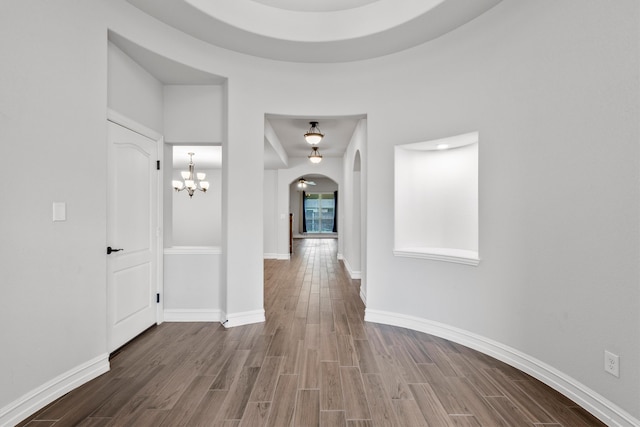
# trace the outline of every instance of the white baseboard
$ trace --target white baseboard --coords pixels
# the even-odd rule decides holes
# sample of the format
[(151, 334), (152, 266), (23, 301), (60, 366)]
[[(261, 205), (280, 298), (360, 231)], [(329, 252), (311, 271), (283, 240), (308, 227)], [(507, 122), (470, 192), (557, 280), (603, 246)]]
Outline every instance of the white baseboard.
[(289, 260), (290, 258), (290, 254), (286, 254), (268, 253), (264, 253), (263, 258), (266, 259), (285, 260)]
[(353, 270), (347, 259), (343, 258), (343, 262), (351, 279), (357, 280), (361, 279), (361, 271), (357, 271)]
[(543, 362), (512, 348), (479, 335), (441, 323), (402, 314), (369, 309), (365, 309), (365, 321), (384, 324), (406, 328), (434, 335), (461, 344), (498, 359), (536, 378), (569, 398), (609, 426), (622, 427), (640, 427), (640, 421), (616, 405), (583, 384)]
[(110, 370), (109, 359), (109, 355), (105, 353), (74, 368), (31, 391), (15, 401), (0, 409), (0, 426), (14, 426), (26, 418), (60, 397), (72, 390)]
[(260, 310), (248, 311), (249, 312), (233, 313), (227, 314), (226, 319), (223, 323), (226, 328), (245, 325), (249, 324), (260, 323), (265, 322), (265, 313), (264, 308)]
[(366, 292), (363, 288), (362, 283), (360, 289), (360, 294), (359, 294), (361, 299), (365, 306), (366, 308)]
[(181, 309), (166, 309), (163, 311), (164, 321), (167, 322), (218, 322), (222, 320), (221, 310), (209, 309), (191, 309), (187, 310)]

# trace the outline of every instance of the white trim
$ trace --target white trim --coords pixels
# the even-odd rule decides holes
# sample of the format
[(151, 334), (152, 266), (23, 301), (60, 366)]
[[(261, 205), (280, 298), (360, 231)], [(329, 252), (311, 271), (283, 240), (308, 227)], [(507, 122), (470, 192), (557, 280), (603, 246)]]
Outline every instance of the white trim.
[(107, 120), (124, 127), (130, 130), (140, 134), (148, 138), (156, 140), (156, 141), (163, 140), (163, 136), (158, 132), (139, 123), (134, 120), (111, 109), (107, 109)]
[(342, 253), (338, 252), (337, 255), (337, 260), (344, 260), (344, 257)]
[[(164, 137), (160, 136), (157, 140), (157, 151), (158, 158), (161, 162), (160, 170), (158, 175), (157, 218), (157, 269), (157, 295), (164, 295), (164, 258), (163, 254), (164, 244), (164, 191), (164, 172), (163, 167), (165, 167), (164, 160)], [(160, 324), (164, 322), (164, 298), (160, 298), (156, 305), (156, 324)]]
[(366, 293), (364, 289), (363, 288), (362, 283), (360, 289), (360, 294), (359, 294), (361, 299), (365, 306), (366, 308)]
[(221, 310), (215, 309), (164, 309), (164, 322), (220, 322), (222, 318), (222, 314)]
[(264, 309), (251, 311), (238, 313), (232, 313), (227, 315), (223, 325), (227, 328), (244, 325), (265, 322), (265, 313)]
[(218, 255), (222, 254), (221, 247), (213, 246), (174, 246), (172, 247), (164, 248), (164, 255), (208, 255), (212, 254), (214, 255)]
[(290, 254), (286, 254), (268, 253), (264, 253), (263, 258), (266, 259), (285, 260), (290, 260)]
[(456, 249), (442, 248), (436, 248), (419, 247), (415, 248), (407, 248), (393, 249), (394, 256), (442, 261), (475, 266), (479, 265), (480, 261), (478, 252), (474, 251)]
[(354, 271), (346, 258), (342, 258), (342, 260), (344, 264), (351, 279), (352, 279), (356, 280), (361, 279), (361, 272), (359, 271)]
[(104, 373), (109, 371), (110, 367), (109, 362), (109, 355), (105, 353), (78, 366), (64, 373), (31, 391), (21, 397), (15, 401), (10, 403), (0, 410), (0, 426), (12, 426), (17, 424), (26, 418), (70, 391), (95, 378)]
[(365, 309), (365, 321), (407, 328), (441, 337), (466, 346), (498, 359), (536, 378), (572, 400), (609, 426), (626, 427), (640, 427), (640, 421), (624, 410), (578, 381), (547, 364), (513, 348), (479, 335), (441, 323), (417, 317), (402, 314), (369, 309)]

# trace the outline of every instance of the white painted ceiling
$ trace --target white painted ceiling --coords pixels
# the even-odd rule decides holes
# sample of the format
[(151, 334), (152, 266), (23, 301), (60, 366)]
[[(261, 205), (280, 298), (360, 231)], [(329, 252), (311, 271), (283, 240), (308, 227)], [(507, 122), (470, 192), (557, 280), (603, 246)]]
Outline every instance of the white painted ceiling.
[(282, 9), (294, 11), (317, 12), (321, 12), (345, 10), (363, 6), (379, 0), (309, 0), (305, 1), (297, 0), (252, 0), (254, 1), (269, 6)]
[(112, 31), (109, 31), (108, 36), (109, 40), (159, 81), (166, 85), (215, 85), (222, 84), (225, 80), (225, 78), (193, 68), (181, 63), (177, 62), (144, 48)]
[(442, 35), (477, 17), (502, 0), (273, 0), (126, 0), (131, 4), (148, 14), (167, 24), (204, 41), (225, 48), (255, 56), (259, 56), (277, 60), (300, 62), (342, 62), (359, 60), (381, 56), (400, 51), (426, 42)]
[(298, 117), (267, 115), (266, 119), (268, 120), (278, 137), (288, 156), (293, 157), (305, 157), (309, 155), (312, 150), (311, 146), (304, 140), (304, 134), (308, 132), (310, 128), (310, 121), (318, 121), (318, 127), (325, 136), (318, 145), (320, 153), (325, 157), (342, 157), (350, 141), (352, 135), (358, 122), (363, 116), (317, 117)]

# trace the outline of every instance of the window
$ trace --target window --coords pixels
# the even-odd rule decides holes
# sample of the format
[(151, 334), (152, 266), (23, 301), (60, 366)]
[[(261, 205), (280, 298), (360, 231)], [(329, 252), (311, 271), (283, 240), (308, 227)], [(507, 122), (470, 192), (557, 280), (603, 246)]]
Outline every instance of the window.
[(304, 210), (307, 233), (332, 233), (334, 229), (335, 213), (335, 199), (333, 193), (305, 193)]

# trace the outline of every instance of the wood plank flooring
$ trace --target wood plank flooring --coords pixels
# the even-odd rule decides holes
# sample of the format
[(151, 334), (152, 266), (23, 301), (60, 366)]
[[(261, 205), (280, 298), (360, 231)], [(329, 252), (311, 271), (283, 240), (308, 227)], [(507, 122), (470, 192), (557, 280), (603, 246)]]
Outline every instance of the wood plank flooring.
[(330, 239), (295, 240), (293, 258), (289, 261), (265, 260), (265, 323), (226, 329), (217, 323), (164, 323), (146, 332), (124, 348), (111, 359), (111, 371), (71, 392), (18, 425), (31, 427), (66, 426), (193, 426), (244, 427), (330, 426), (353, 427), (388, 426), (506, 426), (583, 427), (604, 425), (568, 399), (527, 375), (492, 358), (446, 340), (405, 329), (363, 322), (364, 307), (359, 297), (359, 282), (349, 279), (342, 264), (336, 260), (337, 241)]

